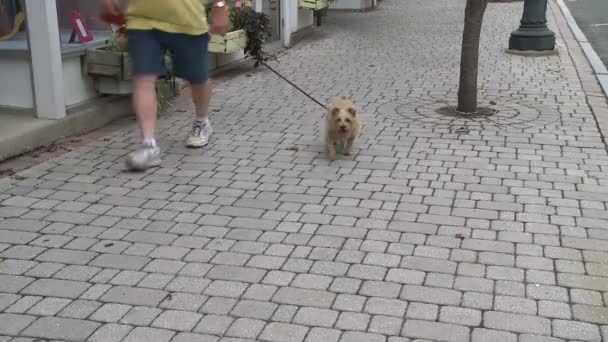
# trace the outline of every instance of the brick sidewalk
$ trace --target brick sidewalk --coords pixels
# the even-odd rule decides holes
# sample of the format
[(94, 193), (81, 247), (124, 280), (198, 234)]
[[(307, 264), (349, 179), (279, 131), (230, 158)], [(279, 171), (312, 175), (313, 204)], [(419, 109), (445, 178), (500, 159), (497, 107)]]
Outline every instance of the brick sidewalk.
[(137, 131), (132, 123), (89, 145), (36, 166), (0, 184), (0, 341), (63, 340), (67, 341), (222, 342), (250, 341), (371, 342), (439, 341), (510, 342), (608, 341), (608, 330), (608, 154), (592, 113), (606, 106), (560, 16), (553, 16), (551, 22), (561, 44), (559, 56), (528, 58), (504, 54), (510, 31), (516, 28), (523, 8), (520, 2), (489, 5), (483, 37), (480, 101), (501, 111), (493, 117), (466, 120), (438, 115), (436, 109), (455, 102), (464, 1), (420, 0), (384, 0), (377, 10), (367, 13), (333, 13), (315, 36), (281, 55), (276, 68), (320, 99), (349, 94), (362, 108), (367, 126), (353, 158), (329, 163), (321, 154), (319, 138), (320, 108), (263, 68), (218, 80), (212, 144), (202, 152), (181, 147), (192, 107), (185, 98), (176, 100), (174, 111), (161, 119), (164, 166), (143, 175), (122, 172), (124, 155), (135, 146)]

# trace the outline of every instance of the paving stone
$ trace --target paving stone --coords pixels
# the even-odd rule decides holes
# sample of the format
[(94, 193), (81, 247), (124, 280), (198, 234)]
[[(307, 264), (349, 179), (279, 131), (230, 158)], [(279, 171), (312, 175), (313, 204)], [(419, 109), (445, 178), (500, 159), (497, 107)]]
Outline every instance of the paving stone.
[(20, 292), (23, 294), (54, 297), (69, 298), (76, 299), (87, 290), (90, 285), (89, 283), (73, 281), (50, 279), (39, 279), (28, 286)]
[(530, 284), (526, 287), (527, 297), (534, 299), (540, 299), (567, 302), (569, 298), (567, 289), (561, 287), (541, 285), (535, 284)]
[(397, 268), (393, 268), (388, 271), (386, 276), (386, 280), (397, 283), (405, 284), (420, 285), (422, 284), (425, 278), (426, 274), (423, 272), (412, 270), (403, 269)]
[(402, 290), (400, 298), (409, 301), (425, 302), (442, 305), (459, 305), (462, 297), (462, 293), (458, 291), (447, 289), (435, 288), (413, 285), (405, 285)]
[(212, 268), (206, 275), (209, 279), (224, 280), (245, 282), (252, 283), (256, 283), (260, 282), (266, 273), (265, 270), (246, 267), (227, 266), (221, 265), (217, 265)]
[(560, 338), (575, 340), (594, 341), (601, 341), (601, 338), (599, 328), (595, 325), (588, 323), (574, 321), (558, 320), (553, 320), (553, 336)]
[(494, 310), (500, 311), (518, 313), (533, 315), (537, 315), (537, 302), (531, 299), (524, 298), (518, 297), (497, 295), (494, 299)]
[(513, 333), (502, 331), (492, 330), (480, 328), (475, 328), (472, 333), (471, 340), (473, 342), (517, 342), (517, 335)]
[(153, 327), (181, 331), (191, 331), (201, 319), (202, 315), (197, 313), (185, 311), (172, 310), (168, 310), (163, 312), (156, 318), (152, 324)]
[[(582, 321), (599, 324), (607, 324), (608, 318), (608, 308), (596, 306), (579, 304), (575, 304), (571, 306), (573, 318), (577, 320)], [(568, 319), (571, 317), (563, 317)]]
[(21, 296), (15, 294), (5, 293), (0, 293), (0, 311), (2, 311), (21, 298)]
[(121, 286), (116, 286), (108, 290), (99, 300), (103, 302), (117, 303), (140, 306), (156, 306), (166, 297), (167, 293), (163, 291), (158, 290)]
[(100, 308), (92, 315), (90, 317), (91, 320), (102, 322), (110, 323), (114, 323), (119, 321), (131, 308), (131, 306), (119, 304), (115, 304), (109, 303), (111, 304), (105, 304)]
[(546, 336), (537, 335), (529, 334), (521, 334), (520, 337), (520, 342), (564, 342), (565, 340), (557, 338)]
[(234, 321), (234, 318), (226, 316), (210, 315), (205, 315), (194, 330), (196, 332), (214, 335), (222, 336)]
[(434, 340), (441, 340), (459, 342), (469, 342), (470, 334), (469, 328), (461, 326), (450, 324), (417, 320), (411, 319), (406, 321), (403, 327), (402, 335), (412, 338), (418, 338)]
[(250, 339), (256, 339), (256, 338), (264, 328), (266, 324), (264, 321), (245, 318), (240, 318), (235, 320), (226, 333), (226, 336), (243, 338)]
[(169, 330), (153, 328), (145, 327), (136, 327), (131, 331), (123, 341), (124, 342), (143, 342), (152, 341), (165, 342), (169, 342), (175, 334), (175, 332)]
[(48, 297), (35, 304), (29, 311), (28, 309), (28, 314), (39, 316), (54, 316), (72, 301), (68, 299)]
[(109, 323), (100, 327), (89, 339), (89, 341), (94, 342), (119, 342), (131, 331), (132, 327), (125, 325), (117, 324), (113, 323)]
[(368, 328), (369, 332), (390, 336), (399, 335), (401, 329), (403, 324), (403, 320), (399, 318), (387, 316), (380, 316), (378, 315), (373, 317)]
[(455, 262), (431, 258), (417, 257), (411, 256), (407, 256), (402, 259), (401, 267), (403, 268), (421, 271), (430, 272), (444, 273), (455, 274), (456, 272), (457, 265)]
[(343, 330), (354, 330), (365, 331), (368, 327), (371, 316), (367, 314), (352, 312), (342, 312), (336, 323), (336, 328)]
[(603, 304), (602, 296), (599, 292), (577, 289), (570, 289), (570, 295), (571, 301), (574, 303), (586, 304), (591, 305), (597, 305), (602, 306)]
[(341, 330), (314, 327), (316, 328), (311, 328), (306, 337), (305, 342), (315, 342), (319, 341), (336, 342), (339, 340), (341, 334)]
[(386, 337), (382, 335), (361, 332), (351, 331), (346, 331), (342, 336), (340, 340), (342, 342), (386, 342)]
[(548, 319), (530, 315), (507, 313), (492, 311), (488, 311), (484, 313), (483, 321), (485, 326), (490, 329), (503, 330), (520, 333), (525, 333), (545, 335), (550, 335), (551, 331), (551, 321)]
[(27, 315), (23, 315), (8, 313), (0, 313), (0, 334), (5, 335), (10, 335), (14, 336), (17, 335), (34, 321), (37, 317)]
[(293, 320), (293, 323), (308, 326), (332, 327), (338, 316), (338, 312), (331, 310), (315, 308), (310, 308), (304, 307), (299, 310), (296, 314)]
[(182, 332), (178, 334), (170, 341), (175, 342), (217, 342), (219, 339), (219, 337), (208, 335), (199, 334)]
[(237, 300), (232, 298), (212, 297), (206, 301), (201, 310), (202, 313), (211, 314), (221, 315), (225, 315), (229, 313), (236, 304)]
[(129, 312), (120, 319), (120, 322), (124, 324), (136, 326), (146, 326), (150, 325), (155, 318), (163, 311), (159, 309), (141, 306), (137, 306), (132, 308)]
[(291, 324), (281, 323), (277, 323), (273, 322), (268, 324), (260, 336), (260, 339), (266, 341), (280, 342), (283, 341), (295, 341), (293, 342), (303, 341), (305, 336), (308, 332), (308, 328), (303, 326)]
[(364, 305), (368, 297), (346, 294), (339, 294), (336, 298), (334, 302), (332, 307), (334, 310), (345, 311), (362, 311)]
[(482, 316), (480, 311), (472, 309), (455, 307), (449, 306), (445, 306), (441, 308), (439, 320), (443, 322), (461, 325), (474, 326), (478, 326), (481, 322)]
[(437, 305), (431, 304), (413, 302), (409, 304), (406, 317), (409, 319), (418, 319), (432, 321), (436, 320), (438, 316), (439, 308)]
[(558, 286), (598, 291), (608, 291), (608, 281), (604, 278), (600, 277), (566, 273), (559, 273), (557, 276)]
[(110, 268), (130, 270), (140, 270), (151, 260), (148, 258), (139, 256), (135, 256), (112, 254), (101, 254), (89, 263), (90, 266), (93, 266), (105, 268)]
[(538, 301), (538, 315), (545, 317), (553, 318), (570, 319), (572, 315), (570, 305), (566, 303), (549, 301)]
[(244, 300), (237, 303), (237, 304), (232, 311), (232, 315), (238, 317), (250, 318), (266, 320), (270, 319), (276, 309), (278, 305), (272, 303), (257, 301), (248, 300)]
[(42, 317), (35, 321), (25, 329), (22, 333), (23, 336), (35, 337), (47, 339), (52, 339), (73, 340), (80, 341), (85, 340), (102, 324), (89, 321), (64, 318), (50, 317)]
[(322, 291), (292, 288), (285, 287), (279, 289), (273, 298), (273, 302), (281, 304), (288, 304), (300, 306), (306, 306), (324, 308), (329, 308), (331, 305), (336, 295), (330, 292), (326, 292)]
[(23, 296), (15, 302), (4, 311), (10, 313), (24, 313), (26, 312), (37, 303), (43, 299), (43, 297), (37, 296)]
[(360, 294), (365, 296), (372, 297), (376, 297), (397, 298), (399, 295), (402, 286), (396, 283), (375, 281), (364, 281), (359, 291)]

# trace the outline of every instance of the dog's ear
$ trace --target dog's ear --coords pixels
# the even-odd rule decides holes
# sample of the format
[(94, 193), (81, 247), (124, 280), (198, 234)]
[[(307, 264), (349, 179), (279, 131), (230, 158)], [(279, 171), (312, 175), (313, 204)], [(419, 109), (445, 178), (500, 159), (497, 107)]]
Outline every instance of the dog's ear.
[(355, 108), (351, 107), (350, 108), (349, 106), (348, 111), (351, 115), (351, 116), (355, 117), (357, 116), (357, 112)]
[(348, 100), (350, 99), (346, 96), (345, 96), (340, 97), (344, 100)]
[(336, 107), (335, 107), (331, 109), (330, 112), (333, 115), (331, 116), (336, 116), (340, 111), (340, 109)]

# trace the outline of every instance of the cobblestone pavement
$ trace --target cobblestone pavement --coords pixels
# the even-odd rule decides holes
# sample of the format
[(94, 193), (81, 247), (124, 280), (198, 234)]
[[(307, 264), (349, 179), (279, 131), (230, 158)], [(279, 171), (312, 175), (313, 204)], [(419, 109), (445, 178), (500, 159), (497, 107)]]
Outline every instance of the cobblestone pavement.
[(581, 51), (564, 49), (570, 33), (559, 33), (559, 16), (551, 19), (561, 47), (559, 56), (528, 58), (504, 54), (504, 48), (521, 15), (522, 3), (490, 4), (486, 18), (481, 61), (482, 104), (500, 109), (496, 117), (465, 120), (440, 116), (434, 110), (455, 101), (463, 0), (384, 0), (377, 10), (367, 13), (332, 13), (321, 30), (283, 55), (274, 66), (320, 99), (349, 94), (361, 107), (367, 126), (353, 158), (329, 162), (320, 155), (318, 107), (265, 69), (224, 76), (218, 83), (214, 119), (216, 131), (210, 147), (201, 152), (181, 147), (191, 108), (186, 98), (177, 100), (175, 110), (161, 119), (164, 166), (144, 174), (124, 173), (122, 161), (138, 137), (132, 123), (86, 146), (20, 173), (0, 186), (0, 330), (0, 341), (199, 341), (403, 342), (408, 341), (540, 342), (608, 340), (608, 156), (589, 104), (606, 106), (590, 79), (580, 79)]

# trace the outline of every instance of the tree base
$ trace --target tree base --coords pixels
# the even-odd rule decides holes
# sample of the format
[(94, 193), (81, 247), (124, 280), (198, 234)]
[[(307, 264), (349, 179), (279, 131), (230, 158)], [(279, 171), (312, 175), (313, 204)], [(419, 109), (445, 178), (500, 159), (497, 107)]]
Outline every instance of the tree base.
[(468, 113), (466, 112), (462, 112), (458, 111), (456, 107), (446, 106), (448, 107), (443, 107), (436, 110), (437, 113), (442, 115), (461, 118), (472, 118), (485, 117), (489, 117), (498, 113), (499, 112), (495, 109), (487, 107), (478, 107), (477, 111)]

